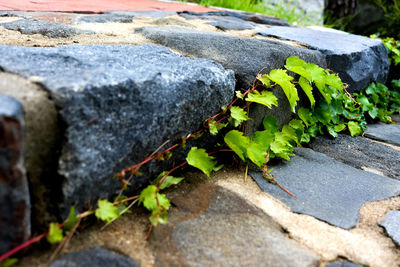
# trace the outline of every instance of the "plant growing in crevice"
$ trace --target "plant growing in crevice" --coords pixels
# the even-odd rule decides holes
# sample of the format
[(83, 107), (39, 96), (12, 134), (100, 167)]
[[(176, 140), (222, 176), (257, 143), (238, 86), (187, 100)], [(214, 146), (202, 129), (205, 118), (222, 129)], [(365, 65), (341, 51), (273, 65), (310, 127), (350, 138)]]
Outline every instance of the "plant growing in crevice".
[[(49, 231), (32, 239), (12, 250), (0, 256), (0, 262), (16, 253), (20, 250), (45, 237), (51, 244), (60, 243), (55, 253), (59, 252), (68, 242), (83, 218), (93, 215), (108, 224), (122, 215), (129, 212), (129, 208), (137, 203), (151, 212), (150, 221), (149, 235), (153, 226), (166, 223), (168, 210), (171, 205), (167, 197), (161, 191), (181, 182), (184, 177), (173, 177), (172, 173), (187, 165), (197, 168), (209, 177), (212, 172), (219, 170), (222, 166), (213, 155), (219, 152), (233, 151), (237, 157), (247, 164), (253, 163), (261, 170), (265, 179), (278, 186), (289, 194), (295, 196), (290, 191), (282, 187), (274, 177), (268, 167), (268, 163), (271, 158), (281, 158), (287, 160), (294, 155), (293, 150), (296, 146), (309, 142), (311, 138), (324, 133), (328, 133), (335, 138), (341, 132), (348, 130), (352, 136), (361, 135), (366, 126), (366, 116), (388, 122), (390, 112), (399, 111), (400, 104), (398, 94), (386, 90), (382, 85), (373, 84), (362, 93), (351, 96), (346, 92), (346, 85), (342, 83), (338, 75), (311, 63), (307, 63), (297, 57), (289, 57), (283, 69), (272, 70), (267, 74), (259, 74), (250, 88), (244, 92), (237, 91), (234, 101), (218, 113), (206, 119), (204, 123), (205, 127), (195, 133), (187, 135), (179, 142), (166, 149), (162, 149), (163, 145), (143, 161), (126, 168), (115, 176), (120, 180), (123, 192), (130, 184), (130, 180), (140, 173), (140, 167), (153, 160), (164, 160), (169, 158), (173, 150), (186, 144), (188, 140), (196, 138), (206, 131), (213, 135), (218, 135), (223, 128), (223, 137), (226, 147), (220, 146), (210, 153), (203, 148), (191, 147), (185, 161), (162, 173), (136, 196), (128, 197), (121, 194), (111, 202), (107, 200), (98, 200), (97, 207), (79, 214), (71, 207), (69, 218), (63, 223), (50, 223)], [(278, 105), (278, 100), (272, 91), (277, 88), (282, 89), (290, 106), (291, 112), (297, 116), (280, 129), (276, 118), (272, 116), (266, 116), (263, 120), (263, 128), (250, 136), (242, 130), (249, 119), (248, 112), (250, 105), (256, 103), (271, 108)], [(297, 108), (300, 89), (304, 92), (309, 102), (309, 108)], [(394, 85), (400, 88), (400, 82), (396, 81)]]

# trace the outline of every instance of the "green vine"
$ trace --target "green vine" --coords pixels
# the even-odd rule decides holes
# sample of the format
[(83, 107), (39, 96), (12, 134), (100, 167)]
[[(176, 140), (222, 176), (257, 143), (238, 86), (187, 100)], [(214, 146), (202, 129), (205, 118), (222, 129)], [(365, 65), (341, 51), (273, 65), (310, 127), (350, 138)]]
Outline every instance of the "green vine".
[[(48, 232), (32, 239), (5, 254), (0, 256), (0, 262), (27, 246), (45, 237), (52, 244), (59, 243), (53, 257), (66, 245), (78, 227), (83, 218), (93, 215), (108, 224), (124, 214), (130, 212), (129, 208), (136, 203), (143, 206), (151, 212), (149, 235), (153, 226), (167, 223), (167, 216), (168, 210), (171, 205), (167, 197), (160, 191), (180, 183), (184, 178), (170, 175), (175, 171), (187, 165), (197, 168), (209, 177), (213, 171), (217, 171), (223, 167), (212, 154), (224, 151), (232, 151), (246, 164), (255, 164), (263, 173), (263, 177), (294, 197), (288, 190), (284, 188), (276, 181), (267, 165), (271, 158), (281, 158), (289, 161), (294, 154), (293, 149), (301, 144), (310, 142), (311, 137), (315, 137), (319, 134), (329, 133), (332, 137), (337, 137), (339, 132), (347, 131), (353, 136), (362, 134), (366, 126), (366, 119), (378, 119), (385, 122), (391, 122), (390, 114), (400, 111), (400, 95), (399, 90), (393, 91), (381, 84), (372, 84), (364, 90), (352, 96), (346, 91), (346, 85), (342, 83), (338, 75), (311, 63), (307, 63), (297, 57), (289, 57), (283, 69), (272, 70), (267, 74), (259, 74), (250, 89), (244, 92), (237, 91), (235, 100), (228, 107), (223, 107), (221, 112), (205, 120), (205, 128), (185, 137), (178, 143), (162, 151), (162, 146), (154, 153), (141, 162), (123, 170), (115, 176), (121, 181), (122, 191), (127, 189), (132, 178), (139, 174), (140, 167), (153, 160), (166, 160), (170, 157), (174, 149), (184, 145), (190, 139), (194, 139), (206, 131), (213, 135), (224, 133), (223, 139), (226, 145), (219, 147), (217, 151), (209, 153), (204, 149), (195, 147), (191, 148), (184, 162), (168, 171), (163, 172), (136, 196), (128, 197), (120, 195), (111, 202), (107, 200), (98, 200), (96, 209), (77, 214), (72, 206), (68, 219), (63, 223), (50, 223)], [(250, 136), (239, 129), (246, 129), (245, 125), (250, 118), (248, 112), (251, 104), (256, 103), (271, 108), (278, 105), (278, 100), (273, 92), (277, 87), (282, 89), (291, 107), (291, 111), (296, 117), (280, 129), (276, 118), (272, 116), (264, 116), (262, 129)], [(309, 102), (308, 108), (304, 107), (297, 108), (300, 92), (304, 93)], [(400, 80), (396, 80), (392, 82), (394, 88), (400, 89)]]

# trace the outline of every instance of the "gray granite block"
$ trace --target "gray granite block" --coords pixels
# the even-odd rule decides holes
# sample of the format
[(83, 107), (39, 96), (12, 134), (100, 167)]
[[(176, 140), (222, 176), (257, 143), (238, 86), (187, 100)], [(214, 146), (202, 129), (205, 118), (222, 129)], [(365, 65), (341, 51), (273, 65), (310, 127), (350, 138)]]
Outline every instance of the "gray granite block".
[(349, 92), (358, 91), (369, 86), (370, 82), (376, 82), (385, 83), (389, 70), (389, 63), (387, 53), (383, 43), (379, 40), (373, 39), (338, 31), (319, 30), (306, 28), (272, 26), (272, 27), (258, 30), (258, 34), (264, 36), (299, 42), (323, 53), (326, 57), (328, 68), (338, 73), (342, 80), (349, 85)]
[(400, 146), (400, 124), (389, 124), (380, 123), (376, 124), (372, 124), (368, 125), (364, 133), (364, 136), (373, 139), (395, 145)]
[(398, 210), (397, 210), (389, 212), (385, 217), (385, 220), (379, 223), (380, 226), (384, 227), (387, 233), (398, 246), (400, 246), (400, 211)]
[(345, 164), (339, 162), (321, 153), (315, 152), (307, 148), (299, 148), (295, 150), (295, 156), (288, 162), (283, 162), (275, 166), (269, 166), (274, 169), (272, 173), (280, 184), (294, 194), (296, 198), (292, 197), (277, 186), (270, 183), (262, 177), (262, 172), (251, 171), (250, 174), (263, 191), (284, 202), (293, 212), (305, 214), (309, 215), (333, 225), (347, 229), (354, 227), (359, 222), (359, 209), (364, 202), (381, 200), (400, 195), (400, 181), (395, 180), (390, 178), (359, 170)]

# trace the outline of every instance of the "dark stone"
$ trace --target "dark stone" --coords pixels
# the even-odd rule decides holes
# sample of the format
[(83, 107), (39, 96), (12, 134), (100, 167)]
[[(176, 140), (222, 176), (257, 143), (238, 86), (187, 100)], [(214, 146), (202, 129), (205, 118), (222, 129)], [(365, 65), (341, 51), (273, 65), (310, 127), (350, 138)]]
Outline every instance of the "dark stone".
[(367, 128), (364, 133), (364, 136), (372, 139), (382, 141), (391, 144), (395, 145), (400, 146), (400, 124), (391, 124), (379, 123), (377, 124), (371, 124), (367, 126)]
[(264, 36), (299, 42), (323, 53), (326, 57), (328, 68), (338, 73), (342, 80), (349, 85), (349, 91), (354, 92), (365, 88), (372, 82), (376, 82), (385, 83), (389, 70), (389, 63), (386, 49), (381, 41), (338, 31), (324, 31), (315, 29), (273, 26), (273, 27), (258, 30), (258, 34)]
[[(298, 56), (304, 60), (325, 67), (325, 60), (323, 55), (318, 51), (292, 46), (281, 42), (237, 37), (221, 33), (201, 31), (172, 27), (145, 27), (136, 30), (142, 33), (145, 37), (160, 44), (180, 51), (186, 55), (202, 58), (208, 58), (216, 61), (222, 64), (225, 68), (234, 70), (237, 81), (237, 90), (243, 89), (247, 90), (260, 70), (267, 73), (273, 69), (282, 68), (285, 63), (287, 57), (294, 56)], [(252, 131), (260, 125), (266, 113), (276, 115), (281, 124), (286, 123), (291, 119), (292, 115), (289, 104), (281, 88), (274, 91), (279, 100), (279, 107), (269, 110), (260, 105), (252, 105), (250, 113), (252, 120), (249, 121), (249, 130)], [(309, 106), (308, 99), (305, 105)]]
[(131, 23), (133, 19), (136, 16), (132, 15), (114, 14), (100, 14), (98, 15), (91, 15), (83, 16), (77, 19), (76, 23), (106, 23), (110, 22), (125, 23)]
[(288, 22), (282, 19), (270, 16), (245, 12), (220, 11), (213, 11), (209, 12), (199, 13), (188, 11), (184, 11), (182, 12), (178, 12), (179, 15), (188, 19), (200, 19), (209, 20), (216, 19), (216, 17), (233, 17), (238, 18), (245, 21), (253, 22), (259, 24), (272, 25), (285, 26), (289, 26)]
[(340, 260), (341, 261), (330, 262), (325, 266), (327, 267), (360, 267), (363, 265), (359, 265), (348, 261)]
[(389, 212), (385, 217), (385, 220), (379, 223), (380, 226), (384, 227), (387, 233), (394, 242), (399, 246), (400, 246), (400, 211), (398, 210), (397, 210)]
[(244, 20), (233, 17), (217, 17), (217, 19), (212, 19), (215, 21), (207, 23), (208, 24), (214, 26), (219, 29), (224, 31), (229, 30), (246, 30), (253, 29), (255, 28), (255, 24), (250, 22), (244, 21)]
[(333, 225), (347, 229), (354, 227), (359, 220), (359, 208), (366, 202), (386, 199), (400, 194), (400, 182), (390, 178), (359, 170), (337, 161), (321, 153), (315, 152), (307, 148), (299, 148), (295, 150), (296, 155), (288, 162), (283, 162), (274, 166), (269, 166), (274, 169), (272, 173), (280, 184), (294, 194), (297, 198), (292, 197), (277, 186), (270, 183), (262, 177), (262, 172), (251, 171), (250, 174), (260, 187), (264, 191), (283, 202), (290, 207), (293, 212), (310, 215)]
[(78, 252), (70, 253), (52, 262), (48, 267), (85, 267), (89, 266), (104, 267), (137, 267), (141, 266), (132, 259), (128, 257), (105, 249), (98, 247), (94, 247), (92, 248), (86, 249)]
[(50, 38), (64, 38), (74, 36), (80, 34), (92, 34), (95, 32), (85, 30), (81, 30), (68, 26), (60, 24), (41, 21), (35, 19), (29, 18), (27, 19), (22, 19), (11, 22), (5, 23), (0, 23), (0, 27), (1, 26), (9, 30), (19, 31), (23, 34), (40, 34)]
[(155, 266), (242, 266), (245, 262), (247, 266), (319, 266), (319, 257), (313, 252), (287, 237), (280, 226), (270, 217), (244, 199), (232, 192), (217, 186), (206, 185), (202, 184), (186, 195), (172, 200), (176, 207), (171, 210), (168, 225), (155, 228), (150, 239), (156, 258)]
[[(75, 45), (50, 48), (0, 46), (0, 67), (6, 71), (26, 76), (39, 76), (43, 78), (43, 84), (59, 109), (59, 113), (65, 125), (64, 143), (59, 161), (58, 173), (64, 178), (61, 206), (66, 213), (71, 205), (81, 208), (91, 200), (109, 197), (120, 190), (119, 181), (112, 176), (125, 168), (141, 161), (167, 140), (172, 144), (201, 127), (203, 120), (219, 111), (221, 106), (229, 104), (233, 100), (235, 82), (233, 72), (225, 70), (221, 65), (210, 60), (185, 58), (163, 47), (153, 45), (133, 46), (115, 45), (92, 45), (86, 46)], [(160, 172), (160, 164), (153, 162), (140, 169), (143, 175), (134, 178), (130, 189), (135, 192)]]
[(116, 10), (112, 11), (108, 11), (103, 13), (113, 15), (130, 17), (135, 18), (149, 17), (156, 18), (163, 18), (168, 16), (172, 16), (177, 14), (176, 12), (166, 11), (121, 11)]
[(0, 94), (0, 204), (0, 255), (26, 241), (30, 234), (30, 202), (28, 185), (23, 164), (24, 134), (24, 114), (22, 104), (15, 99), (11, 97)]
[(361, 137), (352, 137), (348, 135), (339, 135), (337, 138), (333, 139), (321, 136), (314, 139), (308, 146), (315, 151), (323, 153), (339, 161), (359, 169), (367, 168), (375, 170), (384, 175), (395, 179), (400, 180), (400, 161), (394, 159), (400, 159), (400, 151), (383, 144), (378, 143)]

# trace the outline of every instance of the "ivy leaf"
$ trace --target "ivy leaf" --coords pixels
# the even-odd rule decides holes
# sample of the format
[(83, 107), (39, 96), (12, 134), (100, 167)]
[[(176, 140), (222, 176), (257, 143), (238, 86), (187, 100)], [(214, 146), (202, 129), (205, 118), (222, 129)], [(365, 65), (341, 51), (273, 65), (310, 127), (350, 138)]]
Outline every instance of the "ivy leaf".
[(280, 69), (275, 69), (270, 72), (269, 77), (269, 78), (280, 86), (283, 90), (288, 100), (291, 107), (293, 113), (295, 113), (295, 108), (299, 99), (297, 91), (294, 84), (290, 81), (294, 79), (293, 78), (287, 74), (287, 71)]
[(254, 93), (250, 93), (248, 94), (246, 99), (245, 100), (249, 102), (255, 102), (266, 106), (269, 108), (271, 108), (274, 104), (274, 106), (278, 106), (278, 100), (274, 94), (272, 92), (268, 91), (262, 91), (261, 94)]
[(304, 108), (300, 108), (298, 111), (298, 115), (300, 119), (304, 122), (304, 124), (308, 127), (312, 124), (314, 123), (314, 118), (313, 120), (312, 114), (309, 109)]
[(159, 210), (153, 210), (153, 211), (149, 219), (152, 225), (154, 226), (158, 226), (160, 224), (166, 224), (167, 222), (167, 214), (166, 212), (162, 212)]
[(59, 228), (59, 224), (57, 223), (50, 223), (49, 228), (49, 230), (46, 238), (50, 244), (55, 244), (61, 242), (63, 239), (63, 233), (62, 229)]
[(340, 132), (344, 130), (345, 128), (346, 130), (346, 125), (344, 124), (338, 124), (340, 125), (335, 125), (334, 128), (335, 133), (336, 132)]
[(359, 125), (358, 122), (353, 121), (349, 121), (348, 123), (348, 127), (351, 135), (353, 137), (361, 134), (362, 132), (362, 130)]
[(157, 187), (154, 185), (150, 185), (141, 191), (139, 198), (139, 204), (143, 203), (143, 206), (150, 210), (150, 211), (155, 210), (158, 208), (157, 205), (156, 197)]
[(273, 116), (269, 115), (264, 117), (263, 122), (264, 129), (270, 131), (271, 133), (275, 133), (279, 128), (278, 120)]
[(268, 75), (264, 74), (265, 75), (257, 75), (256, 79), (257, 78), (266, 88), (271, 88), (270, 79), (269, 80)]
[[(122, 203), (116, 206), (118, 214), (121, 215), (127, 213), (132, 213), (131, 210), (127, 209), (127, 205), (124, 203)], [(120, 195), (122, 196), (118, 196), (114, 199), (114, 203), (117, 202), (119, 202), (127, 198), (126, 196)]]
[(256, 131), (253, 136), (252, 138), (254, 143), (256, 143), (263, 148), (264, 152), (268, 150), (270, 145), (274, 139), (275, 137), (275, 132), (272, 132), (268, 130), (263, 130), (265, 131)]
[(69, 231), (70, 230), (75, 226), (78, 221), (78, 216), (77, 218), (76, 213), (74, 207), (71, 207), (70, 210), (69, 215), (67, 219), (63, 224), (63, 228), (65, 231)]
[(208, 122), (209, 130), (212, 135), (214, 135), (218, 134), (219, 130), (220, 130), (228, 125), (226, 124), (228, 123), (223, 124), (221, 123), (217, 123), (217, 122), (213, 120), (209, 120)]
[(307, 70), (311, 73), (312, 79), (318, 89), (329, 105), (331, 102), (331, 93), (330, 95), (326, 86), (326, 74), (324, 70), (320, 67), (314, 64), (309, 63), (308, 65), (307, 63)]
[(310, 102), (311, 106), (311, 108), (313, 108), (315, 104), (315, 100), (313, 95), (312, 92), (313, 89), (308, 80), (301, 76), (299, 79), (299, 84), (307, 96)]
[(231, 113), (231, 116), (234, 120), (234, 126), (236, 127), (240, 125), (243, 121), (246, 121), (250, 119), (247, 115), (246, 111), (241, 108), (236, 106), (232, 106), (230, 109)]
[(244, 161), (245, 161), (246, 154), (247, 148), (250, 144), (249, 137), (245, 136), (243, 136), (243, 133), (239, 131), (235, 130), (232, 130), (226, 134), (224, 138), (225, 143)]
[(254, 163), (261, 168), (264, 165), (265, 161), (265, 157), (267, 153), (264, 148), (257, 143), (253, 142), (252, 141), (248, 147), (246, 152), (249, 159)]
[(175, 185), (181, 182), (184, 178), (185, 177), (177, 177), (171, 176), (167, 176), (163, 182), (161, 183), (160, 188), (162, 190), (169, 187), (173, 185)]
[(208, 155), (205, 149), (199, 149), (196, 147), (192, 147), (186, 158), (188, 164), (199, 169), (209, 177), (211, 172), (212, 172), (215, 167), (217, 163), (218, 162), (214, 161), (214, 157)]
[(120, 215), (117, 210), (117, 207), (107, 200), (98, 200), (98, 207), (95, 211), (95, 216), (99, 219), (107, 222), (107, 223), (111, 222), (111, 220), (118, 218)]
[(340, 78), (337, 74), (327, 73), (325, 80), (326, 84), (327, 84), (338, 90), (342, 93), (343, 91), (343, 84)]
[(243, 100), (243, 96), (244, 97), (242, 93), (239, 91), (235, 91), (236, 97), (242, 100)]
[(338, 136), (338, 135), (334, 129), (335, 128), (331, 125), (327, 125), (327, 127), (329, 134), (335, 138), (339, 137)]
[(309, 81), (313, 80), (312, 79), (311, 73), (306, 69), (307, 63), (296, 56), (292, 56), (292, 57), (287, 58), (285, 68), (303, 77)]
[(295, 142), (299, 145), (300, 143), (295, 129), (288, 125), (284, 125), (282, 129), (282, 134), (286, 136), (288, 141), (291, 140)]
[(160, 206), (161, 207), (165, 210), (168, 210), (169, 206), (170, 208), (170, 203), (168, 199), (166, 198), (165, 194), (163, 194), (157, 193), (157, 196), (158, 202)]

